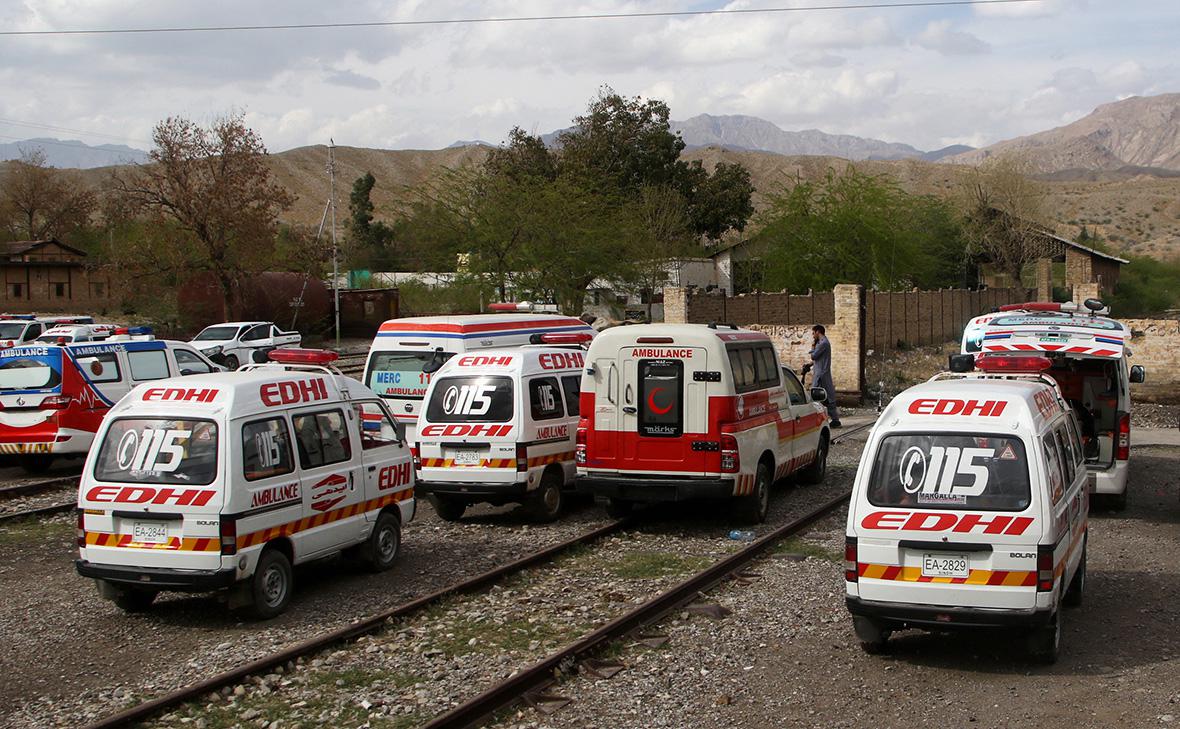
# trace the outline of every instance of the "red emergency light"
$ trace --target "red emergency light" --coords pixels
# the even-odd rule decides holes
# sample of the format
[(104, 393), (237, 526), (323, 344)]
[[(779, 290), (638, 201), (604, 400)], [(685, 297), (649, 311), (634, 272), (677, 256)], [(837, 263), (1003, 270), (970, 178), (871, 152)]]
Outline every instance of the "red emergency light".
[(672, 344), (675, 340), (671, 337), (639, 337), (635, 340), (637, 344)]
[(327, 365), (339, 359), (339, 354), (333, 351), (316, 349), (294, 348), (282, 348), (269, 351), (268, 356), (270, 361), (283, 364)]
[(583, 344), (592, 340), (594, 336), (587, 332), (554, 332), (540, 335), (539, 339), (541, 344)]
[(999, 306), (999, 311), (1018, 311), (1022, 310), (1035, 311), (1061, 311), (1063, 306), (1059, 303), (1049, 302), (1027, 302), (1025, 303), (1010, 304)]
[(1048, 357), (1032, 355), (985, 355), (977, 357), (976, 368), (981, 371), (992, 372), (1039, 373), (1052, 367), (1052, 362)]

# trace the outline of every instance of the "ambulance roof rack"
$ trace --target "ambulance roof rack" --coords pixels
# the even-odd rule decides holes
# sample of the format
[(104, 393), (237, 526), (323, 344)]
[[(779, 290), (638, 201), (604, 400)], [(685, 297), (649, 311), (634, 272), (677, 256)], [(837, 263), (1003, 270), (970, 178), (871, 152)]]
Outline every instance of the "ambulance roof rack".
[(559, 313), (556, 304), (547, 304), (524, 301), (522, 302), (500, 302), (492, 303), (488, 305), (489, 310), (495, 312), (520, 312), (543, 313)]
[(29, 321), (34, 320), (37, 318), (35, 314), (20, 314), (2, 313), (0, 316), (0, 320), (20, 320)]
[(317, 372), (332, 375), (343, 375), (332, 363), (339, 359), (339, 354), (335, 351), (303, 348), (279, 348), (267, 352), (268, 362), (244, 364), (236, 371), (247, 371), (280, 367), (285, 370)]
[(1034, 380), (1050, 386), (1062, 397), (1058, 382), (1044, 372), (1053, 366), (1052, 358), (1044, 355), (991, 354), (987, 355), (953, 354), (948, 357), (948, 371), (936, 374), (927, 381), (932, 382), (947, 379), (973, 378), (978, 379), (1013, 379)]
[(593, 335), (587, 332), (551, 332), (549, 333), (535, 333), (530, 336), (529, 341), (530, 345), (574, 345), (580, 347), (588, 344), (593, 339)]
[(707, 324), (708, 328), (716, 330), (720, 327), (725, 327), (733, 330), (737, 330), (738, 326), (734, 323), (726, 322), (720, 322), (712, 321), (708, 325)]

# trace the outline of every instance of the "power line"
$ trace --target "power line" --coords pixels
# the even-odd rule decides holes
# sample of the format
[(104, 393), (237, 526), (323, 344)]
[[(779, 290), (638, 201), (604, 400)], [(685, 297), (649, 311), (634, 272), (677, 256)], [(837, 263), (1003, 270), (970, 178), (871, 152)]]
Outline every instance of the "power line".
[(364, 28), (507, 23), (576, 20), (595, 20), (767, 14), (819, 11), (992, 5), (1034, 3), (1044, 0), (934, 0), (925, 2), (876, 2), (857, 4), (839, 4), (793, 7), (716, 9), (711, 10), (633, 12), (599, 13), (478, 18), (468, 18), (318, 23), (166, 27), (51, 30), (1, 30), (0, 36), (48, 36), (183, 33), (243, 31)]

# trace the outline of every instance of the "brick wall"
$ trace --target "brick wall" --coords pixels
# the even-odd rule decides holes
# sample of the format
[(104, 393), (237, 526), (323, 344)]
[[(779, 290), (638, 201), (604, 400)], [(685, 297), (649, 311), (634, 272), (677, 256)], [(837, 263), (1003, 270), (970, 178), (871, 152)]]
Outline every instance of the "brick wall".
[(1143, 365), (1147, 371), (1145, 384), (1132, 385), (1132, 398), (1175, 401), (1180, 395), (1180, 320), (1125, 319), (1121, 322), (1131, 330), (1132, 336), (1130, 344), (1131, 354), (1129, 361), (1131, 365)]
[(968, 320), (1002, 305), (1033, 300), (1035, 290), (1021, 288), (991, 288), (982, 290), (949, 289), (934, 291), (889, 292), (871, 291), (865, 293), (865, 348), (877, 352), (915, 346), (939, 344), (958, 339)]

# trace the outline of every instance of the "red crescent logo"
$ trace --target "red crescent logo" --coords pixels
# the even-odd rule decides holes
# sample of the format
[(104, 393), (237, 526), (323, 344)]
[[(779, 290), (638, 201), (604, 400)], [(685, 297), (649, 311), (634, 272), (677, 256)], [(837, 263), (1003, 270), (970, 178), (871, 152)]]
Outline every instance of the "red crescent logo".
[(656, 405), (655, 398), (656, 394), (666, 389), (662, 387), (655, 387), (650, 393), (648, 399), (648, 408), (654, 413), (658, 415), (666, 415), (672, 410), (675, 405), (674, 401), (667, 406), (668, 407), (662, 408)]

